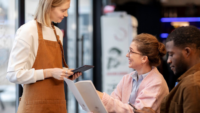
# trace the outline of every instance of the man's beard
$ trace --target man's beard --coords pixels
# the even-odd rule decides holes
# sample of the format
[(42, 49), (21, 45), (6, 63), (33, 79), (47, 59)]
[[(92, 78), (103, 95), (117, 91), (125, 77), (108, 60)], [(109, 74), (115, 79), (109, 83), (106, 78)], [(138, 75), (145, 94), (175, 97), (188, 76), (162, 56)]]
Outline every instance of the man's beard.
[(182, 59), (177, 62), (179, 62), (175, 69), (176, 73), (174, 73), (176, 80), (188, 70), (187, 67), (187, 63), (185, 62), (184, 61), (183, 57), (180, 58)]

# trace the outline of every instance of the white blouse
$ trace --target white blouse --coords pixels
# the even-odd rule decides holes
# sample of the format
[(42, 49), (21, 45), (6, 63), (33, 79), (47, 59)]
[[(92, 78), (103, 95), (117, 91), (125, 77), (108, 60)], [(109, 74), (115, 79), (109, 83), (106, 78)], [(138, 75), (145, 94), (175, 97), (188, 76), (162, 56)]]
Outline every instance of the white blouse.
[[(27, 84), (34, 83), (39, 80), (44, 80), (44, 76), (43, 69), (39, 70), (36, 70), (33, 68), (32, 67), (35, 61), (37, 55), (38, 47), (38, 36), (37, 25), (35, 20), (32, 20), (27, 23), (23, 25), (17, 30), (14, 43), (11, 51), (8, 65), (7, 74), (6, 76), (9, 81), (14, 83), (21, 84)], [(47, 27), (48, 26), (43, 26), (42, 29), (43, 35), (44, 40), (57, 41), (54, 33), (53, 28)], [(61, 42), (63, 42), (63, 34), (61, 30), (59, 28), (55, 27), (57, 35), (59, 35)]]

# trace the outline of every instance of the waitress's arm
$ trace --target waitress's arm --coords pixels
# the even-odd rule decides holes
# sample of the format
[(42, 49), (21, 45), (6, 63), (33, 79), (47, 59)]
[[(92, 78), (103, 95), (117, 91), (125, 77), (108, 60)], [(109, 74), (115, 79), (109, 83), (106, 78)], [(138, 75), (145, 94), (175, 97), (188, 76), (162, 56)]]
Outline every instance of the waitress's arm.
[[(19, 84), (27, 84), (34, 83), (38, 81), (43, 80), (46, 78), (54, 77), (54, 78), (59, 80), (63, 80), (64, 77), (68, 77), (68, 75), (73, 75), (74, 73), (69, 69), (70, 70), (66, 72), (66, 70), (65, 69), (57, 68), (53, 68), (47, 69), (35, 70), (32, 66), (35, 60), (35, 56), (33, 55), (34, 53), (32, 49), (32, 45), (28, 44), (27, 41), (29, 40), (24, 40), (20, 38), (16, 37), (12, 50), (10, 55), (8, 67), (7, 72), (7, 79), (11, 82)], [(74, 75), (73, 78), (74, 79), (78, 78), (78, 77), (82, 74), (78, 73)]]
[[(37, 27), (34, 20), (26, 24), (22, 25), (17, 31), (15, 39), (11, 52), (6, 76), (9, 81), (14, 83), (21, 84), (27, 84), (34, 83), (38, 81), (43, 80), (46, 78), (53, 77), (52, 72), (58, 70), (56, 71), (60, 71), (59, 69), (55, 69), (55, 68), (44, 71), (43, 69), (37, 70), (36, 70), (33, 68), (32, 67), (35, 61), (36, 55), (37, 55), (38, 43), (38, 38)], [(60, 38), (61, 42), (63, 42), (63, 34), (61, 30), (59, 28), (55, 27), (56, 31), (58, 34)], [(44, 30), (43, 32), (46, 37), (53, 36), (48, 32), (52, 32), (48, 30), (50, 29), (42, 29)], [(54, 38), (52, 39), (45, 39), (48, 40), (54, 40)], [(46, 72), (49, 73), (49, 72), (52, 74), (46, 74)]]
[(32, 34), (31, 35), (32, 31), (30, 31), (30, 29), (25, 26), (21, 26), (17, 31), (15, 39), (13, 45), (10, 55), (9, 60), (7, 71), (7, 75), (6, 76), (9, 81), (15, 83), (20, 84), (24, 84), (35, 83), (35, 82), (40, 80), (44, 80), (44, 77), (43, 70), (36, 70), (33, 68), (32, 67), (35, 60), (35, 56), (33, 50), (34, 52), (33, 46), (35, 46), (33, 42), (34, 42), (34, 38)]

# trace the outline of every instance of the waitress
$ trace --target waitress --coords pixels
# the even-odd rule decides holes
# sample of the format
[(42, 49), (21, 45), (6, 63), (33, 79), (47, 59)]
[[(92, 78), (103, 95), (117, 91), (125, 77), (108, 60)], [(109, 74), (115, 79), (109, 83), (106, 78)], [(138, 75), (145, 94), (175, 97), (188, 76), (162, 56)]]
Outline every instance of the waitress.
[[(25, 113), (29, 112), (34, 113), (66, 113), (66, 103), (64, 91), (64, 85), (63, 78), (68, 78), (73, 80), (79, 77), (83, 73), (78, 73), (74, 74), (71, 69), (69, 69), (64, 59), (64, 55), (62, 45), (63, 39), (63, 35), (60, 29), (54, 26), (53, 26), (52, 22), (59, 23), (61, 22), (63, 18), (68, 16), (67, 12), (70, 6), (70, 0), (40, 0), (38, 6), (34, 19), (23, 25), (18, 29), (16, 35), (13, 47), (10, 55), (8, 68), (7, 73), (7, 77), (9, 81), (18, 84), (23, 84), (23, 94), (19, 106), (17, 113)], [(62, 68), (64, 64), (66, 68)], [(68, 77), (72, 75), (72, 77)]]

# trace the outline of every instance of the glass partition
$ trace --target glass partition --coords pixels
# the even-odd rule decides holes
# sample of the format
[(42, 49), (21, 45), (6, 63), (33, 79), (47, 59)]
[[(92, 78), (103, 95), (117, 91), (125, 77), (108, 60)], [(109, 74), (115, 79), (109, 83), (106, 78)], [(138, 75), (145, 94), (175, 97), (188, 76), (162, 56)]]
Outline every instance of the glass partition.
[(34, 15), (38, 5), (39, 0), (25, 0), (25, 23), (29, 21), (34, 19)]
[[(93, 38), (92, 40), (93, 32), (93, 28), (92, 11), (92, 0), (80, 0), (79, 3), (79, 38), (78, 36), (79, 40), (79, 55), (81, 56), (79, 60), (79, 64), (80, 66), (85, 65), (92, 65), (93, 63), (93, 57), (92, 59), (93, 53), (92, 54), (93, 50), (92, 48)], [(92, 72), (93, 74), (92, 70), (88, 70), (83, 73), (83, 77), (81, 77), (85, 80), (91, 80), (93, 79)]]
[[(67, 48), (68, 52), (67, 55), (68, 65), (70, 68), (74, 68), (74, 69), (83, 65), (91, 65), (93, 64), (93, 60), (92, 55), (93, 57), (92, 48), (92, 34), (93, 29), (92, 22), (93, 24), (92, 17), (92, 0), (77, 0), (71, 0), (71, 4), (69, 10), (68, 9), (67, 26), (67, 43), (68, 47)], [(76, 105), (76, 101), (73, 95), (69, 90), (68, 92), (68, 98), (67, 102), (68, 106), (68, 112), (72, 112), (74, 113), (76, 112), (81, 113), (85, 113), (82, 109), (77, 103)], [(81, 80), (92, 80), (92, 70), (87, 70), (89, 71), (84, 72), (82, 76), (77, 79), (76, 81)], [(77, 15), (76, 11), (78, 8), (78, 15)], [(77, 24), (77, 20), (78, 18), (78, 22)], [(78, 5), (77, 2), (77, 1), (78, 1)]]
[[(68, 51), (67, 56), (67, 63), (70, 68), (74, 68), (75, 70), (76, 66), (76, 0), (71, 0), (71, 2), (70, 7), (68, 11), (67, 24), (67, 53)], [(69, 113), (75, 113), (76, 111), (76, 101), (73, 95), (69, 90), (68, 92), (67, 105), (67, 109)]]
[(12, 44), (14, 39), (15, 31), (15, 21), (16, 17), (15, 6), (15, 0), (1, 0), (0, 3), (0, 113), (15, 113), (15, 106), (16, 96), (15, 84), (12, 83), (7, 80), (6, 77), (9, 56), (12, 48)]
[[(92, 38), (93, 27), (92, 22), (93, 24), (92, 17), (92, 0), (79, 0), (79, 12), (79, 28), (78, 45), (79, 49), (78, 53), (79, 59), (79, 67), (83, 65), (92, 65), (93, 63), (93, 51), (92, 42), (93, 42)], [(79, 77), (79, 80), (93, 80), (92, 69), (89, 70), (84, 72), (82, 76), (83, 77)], [(79, 113), (86, 113), (86, 112), (82, 110), (81, 106), (79, 104)]]

